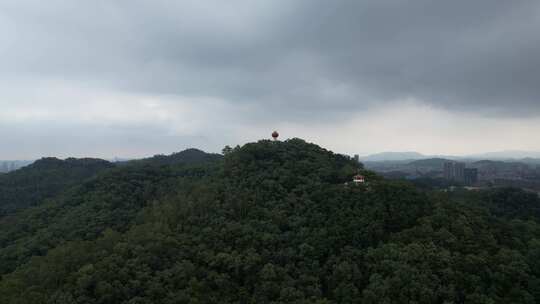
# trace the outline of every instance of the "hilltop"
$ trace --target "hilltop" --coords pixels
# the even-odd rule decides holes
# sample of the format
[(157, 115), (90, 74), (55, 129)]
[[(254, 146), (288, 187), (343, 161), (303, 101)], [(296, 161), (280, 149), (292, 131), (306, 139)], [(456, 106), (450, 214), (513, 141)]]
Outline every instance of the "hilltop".
[(113, 167), (111, 163), (98, 159), (78, 159), (70, 158), (65, 160), (61, 160), (56, 158), (42, 158), (34, 163), (15, 171), (0, 175), (0, 216), (12, 213), (18, 210), (39, 204), (45, 200), (58, 194), (67, 188), (77, 184), (103, 170)]
[[(235, 148), (224, 156), (193, 163), (163, 162), (135, 162), (105, 170), (35, 207), (27, 208), (0, 220), (0, 303), (365, 303), (534, 303), (540, 296), (540, 198), (516, 189), (498, 189), (493, 191), (448, 193), (423, 191), (407, 183), (386, 180), (367, 170), (348, 156), (337, 154), (298, 138), (281, 142), (265, 140)], [(364, 185), (344, 185), (358, 172), (368, 180)]]
[(105, 160), (93, 158), (68, 158), (64, 160), (53, 157), (42, 158), (20, 169), (4, 174), (0, 174), (0, 217), (13, 213), (19, 210), (38, 205), (60, 194), (66, 190), (80, 184), (104, 171), (119, 166), (132, 165), (139, 166), (143, 165), (150, 166), (158, 166), (202, 163), (222, 159), (220, 154), (210, 154), (197, 149), (188, 149), (169, 155), (157, 155), (150, 158), (114, 163)]
[(222, 155), (218, 154), (211, 154), (195, 148), (191, 148), (180, 152), (174, 153), (170, 155), (156, 155), (152, 157), (139, 160), (129, 161), (132, 163), (142, 163), (160, 165), (169, 165), (179, 163), (198, 163), (218, 160), (222, 158)]

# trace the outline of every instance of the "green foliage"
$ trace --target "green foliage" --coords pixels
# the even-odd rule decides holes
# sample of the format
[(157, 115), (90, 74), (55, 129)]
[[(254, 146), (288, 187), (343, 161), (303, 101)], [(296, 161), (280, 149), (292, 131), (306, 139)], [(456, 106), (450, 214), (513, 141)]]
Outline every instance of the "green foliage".
[[(540, 227), (536, 213), (540, 200), (518, 190), (509, 189), (475, 193), (446, 193), (418, 189), (407, 183), (386, 181), (363, 169), (348, 157), (335, 154), (298, 139), (283, 141), (263, 141), (231, 149), (223, 159), (192, 165), (137, 163), (104, 172), (44, 204), (24, 211), (0, 221), (0, 264), (3, 275), (0, 285), (0, 303), (342, 303), (536, 303), (540, 301)], [(368, 185), (345, 185), (358, 171), (367, 177)]]
[(222, 156), (218, 154), (212, 154), (206, 153), (200, 150), (191, 148), (180, 152), (169, 155), (156, 155), (150, 158), (139, 160), (130, 161), (123, 164), (135, 164), (142, 165), (140, 164), (161, 165), (171, 165), (183, 163), (184, 164), (191, 164), (208, 162), (220, 160)]
[(0, 217), (10, 214), (22, 209), (42, 203), (45, 199), (53, 197), (67, 188), (78, 184), (103, 170), (113, 167), (113, 165), (107, 161), (96, 159), (79, 159), (69, 158), (63, 161), (55, 158), (44, 158), (28, 166), (10, 173), (0, 175)]

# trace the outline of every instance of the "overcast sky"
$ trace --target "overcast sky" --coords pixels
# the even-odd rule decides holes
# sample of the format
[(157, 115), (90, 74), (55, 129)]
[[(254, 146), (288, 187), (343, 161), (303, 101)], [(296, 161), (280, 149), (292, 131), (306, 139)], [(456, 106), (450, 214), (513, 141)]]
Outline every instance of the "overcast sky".
[(540, 1), (459, 0), (445, 1), (421, 0), (265, 0), (195, 0), (189, 1), (125, 0), (0, 0), (0, 159), (29, 159), (45, 156), (137, 157), (176, 151), (191, 147), (217, 152), (225, 145), (234, 145), (269, 137), (273, 129), (278, 129), (284, 138), (300, 137), (338, 152), (365, 154), (384, 151), (417, 151), (429, 154), (464, 154), (503, 150), (540, 150)]

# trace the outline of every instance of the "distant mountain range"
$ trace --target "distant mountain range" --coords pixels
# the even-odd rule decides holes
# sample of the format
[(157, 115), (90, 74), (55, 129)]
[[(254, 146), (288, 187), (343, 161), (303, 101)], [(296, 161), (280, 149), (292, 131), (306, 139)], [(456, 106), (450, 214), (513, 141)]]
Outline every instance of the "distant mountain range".
[(385, 152), (368, 155), (360, 158), (361, 161), (366, 162), (397, 161), (408, 161), (439, 158), (454, 160), (504, 160), (536, 162), (540, 162), (540, 152), (532, 151), (509, 150), (507, 151), (491, 152), (461, 156), (443, 155), (425, 155), (418, 152), (409, 151), (407, 152)]
[(492, 159), (512, 159), (516, 160), (521, 159), (540, 159), (540, 152), (530, 151), (508, 150), (510, 151), (489, 152), (487, 153), (470, 155), (469, 158)]
[(396, 161), (413, 160), (429, 158), (429, 157), (420, 153), (416, 152), (381, 152), (383, 153), (378, 153), (359, 158), (364, 161)]

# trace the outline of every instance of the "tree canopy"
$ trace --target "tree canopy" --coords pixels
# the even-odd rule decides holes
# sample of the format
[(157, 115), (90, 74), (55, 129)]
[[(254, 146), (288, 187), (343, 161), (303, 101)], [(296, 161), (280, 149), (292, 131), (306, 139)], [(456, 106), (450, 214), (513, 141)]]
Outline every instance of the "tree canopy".
[[(409, 183), (385, 180), (366, 170), (351, 158), (331, 152), (299, 139), (283, 141), (261, 141), (227, 149), (225, 156), (194, 163), (137, 162), (103, 171), (36, 206), (24, 209), (0, 219), (0, 303), (350, 303), (540, 303), (540, 198), (517, 189), (497, 189), (475, 193), (463, 191), (449, 193), (416, 187)], [(366, 177), (367, 184), (356, 185), (347, 182), (358, 172)]]
[(24, 168), (8, 173), (0, 175), (0, 217), (28, 207), (34, 206), (41, 203), (45, 200), (59, 194), (67, 188), (78, 184), (90, 177), (103, 170), (113, 167), (113, 164), (103, 160), (97, 159), (79, 159), (69, 158), (65, 160), (61, 160), (56, 158), (43, 158)]

